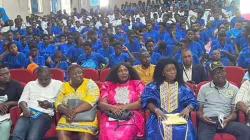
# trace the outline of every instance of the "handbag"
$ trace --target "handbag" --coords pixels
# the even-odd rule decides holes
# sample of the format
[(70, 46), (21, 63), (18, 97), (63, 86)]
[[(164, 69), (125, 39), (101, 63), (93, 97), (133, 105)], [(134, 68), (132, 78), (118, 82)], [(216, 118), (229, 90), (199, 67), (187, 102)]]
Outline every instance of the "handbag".
[[(75, 122), (91, 122), (95, 120), (97, 109), (97, 105), (94, 105), (90, 110), (86, 111), (76, 114), (76, 116), (70, 121)], [(83, 103), (83, 101), (79, 99), (68, 99), (68, 105), (67, 103), (68, 108), (73, 108)]]
[(114, 114), (112, 111), (108, 110), (106, 110), (105, 113), (107, 116), (117, 120), (129, 120), (134, 114), (134, 113), (128, 110), (121, 111), (123, 112), (119, 115)]

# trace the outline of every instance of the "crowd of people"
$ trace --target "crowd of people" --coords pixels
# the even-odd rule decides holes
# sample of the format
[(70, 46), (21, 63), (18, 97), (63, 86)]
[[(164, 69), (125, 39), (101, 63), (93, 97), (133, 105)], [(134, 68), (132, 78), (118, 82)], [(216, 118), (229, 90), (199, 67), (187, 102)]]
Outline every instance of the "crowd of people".
[[(73, 133), (78, 132), (80, 140), (90, 140), (99, 132), (99, 140), (132, 140), (139, 137), (151, 140), (155, 139), (180, 140), (213, 140), (215, 133), (220, 132), (232, 134), (239, 140), (250, 140), (249, 126), (235, 121), (237, 117), (235, 110), (243, 111), (250, 117), (249, 88), (250, 75), (246, 73), (243, 79), (243, 83), (240, 89), (233, 84), (226, 80), (225, 66), (237, 66), (250, 70), (250, 22), (242, 17), (239, 8), (233, 0), (230, 4), (223, 0), (200, 1), (190, 0), (179, 0), (165, 2), (148, 0), (147, 2), (129, 3), (122, 4), (119, 9), (117, 5), (112, 9), (98, 9), (88, 11), (82, 8), (79, 13), (75, 7), (71, 15), (62, 10), (42, 17), (35, 15), (27, 16), (24, 21), (19, 14), (15, 20), (6, 20), (2, 25), (0, 36), (0, 133), (2, 140), (9, 140), (11, 124), (9, 109), (14, 106), (19, 106), (23, 113), (18, 120), (12, 135), (13, 140), (41, 140), (48, 129), (55, 110), (62, 114), (56, 128), (58, 139), (63, 140), (70, 140)], [(20, 83), (11, 79), (9, 69), (27, 69), (31, 71), (37, 71), (38, 77), (36, 81), (29, 82), (23, 89)], [(82, 68), (91, 68), (101, 71), (107, 68), (112, 68), (100, 90), (94, 80), (83, 78)], [(58, 68), (65, 71), (65, 82), (58, 81), (51, 78), (50, 68)], [(208, 81), (208, 74), (212, 80), (200, 88), (197, 100), (194, 94), (185, 83), (193, 84), (194, 88), (201, 82)], [(189, 117), (190, 111), (197, 111), (197, 117), (199, 121), (196, 132)], [(145, 121), (139, 110), (150, 110), (149, 118)], [(92, 115), (97, 106), (103, 114), (98, 122), (96, 114)], [(75, 107), (70, 107), (73, 103)]]

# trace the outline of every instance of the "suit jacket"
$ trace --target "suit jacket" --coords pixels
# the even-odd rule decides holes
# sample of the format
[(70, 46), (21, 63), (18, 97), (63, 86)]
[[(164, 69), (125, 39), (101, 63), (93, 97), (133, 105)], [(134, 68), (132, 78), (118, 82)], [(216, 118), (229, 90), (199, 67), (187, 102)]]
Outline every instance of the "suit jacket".
[[(192, 81), (196, 83), (194, 84), (199, 84), (199, 83), (204, 81), (208, 81), (208, 77), (205, 69), (202, 65), (196, 64), (192, 64)], [(182, 64), (181, 69), (182, 67), (181, 72), (182, 78), (184, 73), (185, 75), (184, 71), (183, 73), (184, 68)]]

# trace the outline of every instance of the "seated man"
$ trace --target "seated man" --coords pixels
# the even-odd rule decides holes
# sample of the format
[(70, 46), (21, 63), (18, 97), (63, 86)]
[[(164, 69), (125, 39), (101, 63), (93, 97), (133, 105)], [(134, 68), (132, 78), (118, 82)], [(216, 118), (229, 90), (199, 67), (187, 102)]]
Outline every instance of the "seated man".
[(199, 120), (198, 129), (198, 140), (213, 140), (215, 133), (221, 132), (222, 133), (228, 133), (235, 136), (239, 140), (249, 140), (250, 136), (250, 131), (249, 127), (244, 124), (234, 121), (237, 117), (235, 110), (235, 98), (238, 91), (238, 88), (226, 80), (226, 72), (224, 66), (218, 61), (214, 61), (216, 62), (211, 63), (209, 69), (210, 74), (213, 81), (206, 84), (201, 87), (197, 99), (200, 104), (200, 108), (197, 113), (197, 116)]
[(182, 54), (183, 67), (183, 71), (182, 72), (183, 78), (185, 82), (189, 82), (193, 84), (199, 84), (200, 82), (207, 81), (208, 79), (208, 77), (203, 66), (198, 64), (194, 64), (193, 61), (193, 59), (191, 51), (186, 49), (187, 50), (183, 50), (181, 54)]
[(25, 87), (21, 97), (19, 101), (19, 106), (23, 112), (23, 113), (18, 120), (18, 121), (14, 129), (13, 136), (12, 140), (25, 140), (23, 139), (32, 140), (41, 140), (45, 134), (49, 127), (50, 129), (52, 116), (54, 115), (54, 105), (55, 99), (57, 96), (59, 92), (62, 82), (60, 81), (51, 79), (51, 72), (49, 68), (47, 67), (39, 67), (37, 73), (38, 74), (38, 78), (36, 81), (32, 81), (28, 83)]
[(139, 57), (141, 64), (142, 65), (138, 65), (134, 66), (135, 69), (139, 75), (141, 79), (144, 84), (147, 84), (152, 81), (153, 77), (154, 69), (155, 69), (155, 65), (151, 64), (150, 61), (151, 58), (150, 57), (149, 52), (145, 51), (147, 50), (142, 50), (140, 53), (140, 59)]
[(12, 124), (10, 118), (9, 109), (14, 106), (17, 106), (18, 102), (23, 90), (23, 88), (19, 82), (12, 80), (11, 79), (10, 73), (9, 70), (6, 65), (0, 64), (0, 132), (1, 140), (9, 140), (11, 125)]

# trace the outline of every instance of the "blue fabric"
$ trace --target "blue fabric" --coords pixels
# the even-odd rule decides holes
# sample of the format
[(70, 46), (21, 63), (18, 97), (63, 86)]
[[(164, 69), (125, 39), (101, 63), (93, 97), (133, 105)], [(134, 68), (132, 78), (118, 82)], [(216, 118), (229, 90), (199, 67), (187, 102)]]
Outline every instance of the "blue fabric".
[[(81, 34), (87, 33), (91, 28), (90, 27), (86, 27), (81, 30)], [(100, 29), (100, 28), (99, 27), (99, 29)]]
[(0, 40), (0, 54), (2, 54), (4, 50), (3, 49), (3, 40)]
[(26, 68), (27, 64), (27, 59), (25, 55), (25, 53), (24, 55), (21, 51), (19, 54), (15, 56), (9, 53), (4, 56), (3, 61), (3, 62), (7, 62), (8, 64), (8, 68), (11, 69), (16, 69), (21, 68), (23, 68), (21, 67)]
[(58, 26), (52, 26), (51, 29), (51, 33), (55, 35), (59, 35), (62, 31), (62, 29)]
[(171, 47), (167, 46), (166, 47), (166, 48), (164, 52), (165, 53), (160, 52), (159, 48), (157, 47), (155, 47), (154, 52), (155, 52), (161, 55), (162, 56), (168, 57), (172, 56), (172, 51)]
[(70, 48), (76, 46), (74, 44), (70, 45), (66, 43), (62, 44), (61, 43), (58, 47), (58, 51), (59, 49), (63, 54), (63, 55), (67, 56), (68, 52)]
[(92, 49), (95, 53), (96, 52), (102, 47), (102, 41), (98, 39), (97, 41), (93, 42), (92, 43)]
[[(61, 69), (62, 70), (67, 71), (68, 67), (68, 63), (65, 61), (61, 61), (57, 68)], [(56, 62), (54, 61), (50, 63), (50, 68), (56, 68)]]
[[(219, 49), (220, 50), (224, 50), (229, 52), (230, 54), (235, 55), (235, 51), (233, 46), (229, 44), (226, 43), (223, 47), (221, 44), (216, 45), (211, 47), (211, 49), (209, 53), (209, 56), (212, 56), (212, 52), (215, 50)], [(230, 62), (230, 60), (229, 56), (225, 55), (226, 54), (221, 53), (221, 58), (224, 59), (229, 60)]]
[(139, 45), (139, 40), (135, 38), (132, 42), (129, 42), (126, 44), (125, 45), (128, 49), (130, 52), (140, 52), (141, 48), (140, 43)]
[[(172, 36), (168, 33), (166, 33), (164, 37), (164, 41), (166, 42), (168, 46), (173, 47), (176, 45)], [(182, 39), (181, 34), (180, 35), (177, 31), (176, 34), (176, 40), (179, 41)]]
[(242, 50), (248, 46), (248, 44), (247, 37), (243, 36), (242, 38), (241, 36), (240, 42), (240, 46)]
[(72, 61), (72, 62), (76, 62), (78, 58), (81, 54), (85, 54), (84, 49), (81, 47), (79, 48), (75, 46), (71, 46), (69, 49), (68, 53), (67, 53), (66, 57)]
[(26, 29), (17, 29), (13, 32), (17, 32), (21, 35), (26, 35)]
[(153, 52), (151, 56), (151, 62), (150, 60), (151, 64), (157, 65), (155, 64), (159, 63), (157, 62), (162, 59), (162, 57), (159, 53), (155, 52)]
[(129, 30), (129, 29), (128, 25), (124, 24), (126, 25), (122, 25), (121, 29), (126, 32), (130, 31)]
[(242, 34), (242, 30), (236, 37), (235, 42), (237, 45), (238, 46), (240, 46), (240, 41), (242, 36), (241, 32)]
[[(34, 60), (33, 58), (33, 62), (40, 66), (45, 66), (45, 60), (43, 56), (37, 56)], [(30, 65), (30, 62), (29, 63)]]
[(185, 30), (180, 29), (176, 31), (181, 35), (181, 38), (185, 38), (186, 36), (186, 30)]
[(114, 54), (115, 54), (114, 48), (110, 46), (106, 47), (108, 48), (103, 48), (103, 47), (98, 50), (97, 53), (98, 53), (104, 56), (105, 57), (109, 57), (109, 55)]
[(53, 56), (56, 51), (56, 47), (52, 44), (50, 44), (46, 46), (44, 43), (45, 42), (41, 42), (41, 44), (40, 42), (38, 46), (39, 52), (39, 54), (45, 58), (45, 60), (49, 59), (47, 58)]
[(234, 28), (237, 21), (242, 20), (240, 21), (244, 21), (246, 20), (242, 17), (233, 17), (230, 22), (231, 29), (232, 28)]
[[(182, 57), (180, 52), (178, 52), (174, 57), (175, 61), (176, 59), (179, 64), (183, 64)], [(192, 62), (194, 64), (201, 64), (201, 61), (200, 61), (198, 56), (194, 54), (192, 54), (193, 59)]]
[(243, 80), (250, 80), (250, 76), (248, 72), (246, 72), (243, 78)]
[(201, 40), (205, 43), (203, 44), (207, 44), (210, 40), (210, 39), (206, 32), (202, 31), (200, 31), (200, 40)]
[(126, 44), (127, 42), (128, 44), (128, 39), (126, 34), (124, 33), (118, 33), (120, 34), (115, 34), (115, 39), (119, 41), (122, 37), (123, 38)]
[(218, 25), (222, 23), (224, 23), (224, 21), (222, 20), (214, 20), (212, 23), (212, 27), (217, 29)]
[[(158, 34), (159, 36), (159, 40), (162, 41), (164, 40), (165, 35), (167, 31), (163, 31), (165, 32), (159, 32)], [(156, 41), (155, 43), (157, 43)]]
[(26, 57), (28, 55), (29, 55), (30, 52), (29, 47), (28, 45), (23, 46), (21, 45), (19, 46), (18, 47), (18, 51), (24, 53)]
[[(187, 86), (183, 85), (179, 85), (178, 92), (178, 108), (172, 112), (168, 112), (165, 110), (161, 108), (160, 93), (160, 88), (156, 86), (156, 82), (154, 81), (146, 85), (146, 86), (142, 94), (142, 108), (145, 109), (147, 108), (147, 104), (151, 102), (153, 102), (157, 108), (160, 108), (165, 114), (169, 114), (180, 113), (183, 109), (189, 105), (192, 105), (196, 111), (198, 109), (198, 105), (197, 101), (194, 96), (194, 94)], [(163, 128), (161, 124), (158, 121), (157, 117), (155, 113), (151, 112), (149, 117), (146, 123), (146, 131), (145, 138), (148, 140), (163, 140), (162, 136)], [(173, 125), (172, 128), (172, 132), (173, 140), (185, 140), (186, 128), (187, 130), (186, 125)], [(188, 123), (188, 129), (187, 140), (195, 140), (195, 130), (189, 118)], [(160, 128), (161, 130), (158, 129)]]
[(32, 31), (33, 31), (32, 34), (36, 34), (40, 36), (41, 34), (41, 33), (40, 29), (36, 28), (33, 28)]
[(243, 67), (241, 68), (247, 69), (249, 64), (250, 64), (250, 47), (246, 47), (246, 49), (245, 47), (239, 55), (238, 58), (238, 66)]
[(70, 27), (69, 30), (69, 32), (76, 32), (76, 31), (75, 27)]
[(116, 54), (111, 54), (109, 57), (109, 67), (111, 67), (111, 68), (116, 65), (122, 62), (128, 62), (130, 59), (129, 55), (126, 53), (121, 53), (121, 54), (117, 56)]
[(205, 31), (208, 36), (212, 39), (214, 39), (215, 38), (214, 33), (215, 28), (211, 28), (213, 27), (209, 28), (207, 27)]
[(145, 25), (141, 22), (136, 22), (132, 24), (132, 29), (134, 30), (136, 25), (139, 25), (141, 30), (144, 26)]
[(226, 32), (227, 36), (230, 36), (228, 37), (232, 36), (236, 37), (240, 32), (241, 34), (241, 29), (236, 28), (232, 28), (234, 29), (229, 30)]
[(77, 64), (81, 65), (83, 64), (90, 59), (94, 62), (96, 67), (94, 68), (99, 69), (101, 68), (101, 64), (106, 64), (107, 62), (107, 60), (100, 54), (95, 52), (91, 52), (93, 53), (89, 56), (88, 56), (85, 54), (80, 55), (77, 61)]
[(197, 19), (198, 22), (203, 26), (205, 26), (205, 20), (203, 19)]
[(8, 21), (9, 19), (8, 15), (6, 13), (5, 9), (2, 7), (0, 7), (0, 13), (2, 13), (3, 14), (2, 19), (4, 22)]
[(159, 38), (158, 32), (154, 31), (150, 31), (152, 32), (145, 32), (143, 35), (145, 42), (146, 42), (148, 37), (151, 37), (154, 41), (156, 44), (158, 42)]
[[(192, 53), (193, 55), (197, 55), (199, 57), (203, 56), (205, 52), (203, 50), (202, 46), (200, 46), (200, 44), (195, 41), (193, 41), (188, 47), (188, 48)], [(180, 54), (180, 49), (179, 52)]]

